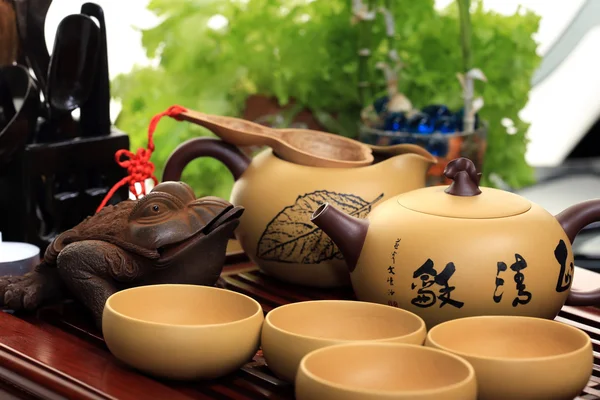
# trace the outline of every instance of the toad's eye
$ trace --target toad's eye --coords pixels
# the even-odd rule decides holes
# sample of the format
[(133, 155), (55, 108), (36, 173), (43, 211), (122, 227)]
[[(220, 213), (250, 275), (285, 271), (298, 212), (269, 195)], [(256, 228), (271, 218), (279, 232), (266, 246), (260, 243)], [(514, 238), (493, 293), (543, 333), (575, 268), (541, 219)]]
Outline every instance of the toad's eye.
[(138, 213), (136, 215), (137, 218), (151, 218), (149, 219), (157, 218), (165, 216), (169, 214), (169, 207), (166, 205), (159, 202), (153, 202), (148, 204)]
[(136, 220), (140, 222), (143, 220), (148, 223), (166, 220), (174, 213), (182, 209), (184, 206), (177, 203), (166, 197), (159, 194), (150, 194), (147, 196), (140, 200), (136, 205), (130, 217), (130, 220)]

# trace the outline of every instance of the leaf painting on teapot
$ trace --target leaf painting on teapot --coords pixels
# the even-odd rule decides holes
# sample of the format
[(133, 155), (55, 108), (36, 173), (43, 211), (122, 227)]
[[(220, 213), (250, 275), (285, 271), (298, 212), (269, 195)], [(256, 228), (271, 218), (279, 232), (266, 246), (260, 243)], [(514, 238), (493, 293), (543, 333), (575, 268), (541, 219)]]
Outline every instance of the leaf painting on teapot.
[(286, 207), (277, 214), (269, 223), (259, 240), (257, 248), (257, 255), (260, 259), (289, 263), (306, 264), (317, 264), (328, 260), (337, 259), (341, 260), (343, 257), (338, 248), (329, 237), (319, 228), (310, 222), (310, 218), (313, 212), (323, 203), (331, 203), (348, 214), (360, 218), (365, 218), (370, 212), (373, 205), (383, 198), (383, 193), (370, 202), (356, 195), (335, 192), (324, 190), (317, 191), (298, 196), (294, 204)]
[(559, 275), (556, 286), (556, 292), (563, 292), (569, 289), (571, 285), (574, 271), (574, 265), (571, 261), (570, 266), (568, 271), (567, 268), (567, 260), (568, 252), (567, 247), (564, 241), (561, 239), (554, 252), (555, 257), (560, 266), (560, 270)]
[[(522, 271), (527, 268), (527, 261), (520, 255), (515, 253), (515, 262), (510, 266), (510, 270), (515, 272), (514, 277), (514, 281), (516, 285), (517, 293), (516, 297), (512, 300), (512, 306), (516, 308), (519, 304), (523, 305), (527, 304), (531, 301), (532, 293), (526, 290), (525, 277), (524, 273)], [(500, 261), (497, 263), (496, 286), (493, 295), (493, 299), (495, 303), (501, 303), (504, 292), (499, 292), (500, 288), (504, 285), (505, 280), (499, 276), (509, 269), (508, 268), (506, 263)]]

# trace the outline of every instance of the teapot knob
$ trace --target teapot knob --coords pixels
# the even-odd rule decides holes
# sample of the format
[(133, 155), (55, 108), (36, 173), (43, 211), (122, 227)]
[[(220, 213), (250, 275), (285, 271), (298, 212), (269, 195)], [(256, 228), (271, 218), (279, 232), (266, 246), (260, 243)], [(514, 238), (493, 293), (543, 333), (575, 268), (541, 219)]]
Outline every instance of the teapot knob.
[(462, 157), (453, 160), (448, 163), (444, 171), (444, 175), (449, 179), (454, 180), (451, 184), (445, 191), (446, 193), (457, 196), (474, 196), (482, 193), (478, 186), (481, 178), (481, 173), (478, 173), (474, 164), (470, 159)]

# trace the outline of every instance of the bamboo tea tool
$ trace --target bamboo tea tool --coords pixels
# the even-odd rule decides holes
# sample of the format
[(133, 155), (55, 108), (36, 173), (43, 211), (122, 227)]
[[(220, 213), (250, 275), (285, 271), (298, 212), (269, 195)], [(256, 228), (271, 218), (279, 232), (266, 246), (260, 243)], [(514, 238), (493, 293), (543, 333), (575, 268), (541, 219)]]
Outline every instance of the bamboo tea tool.
[(321, 167), (338, 167), (343, 168), (367, 166), (373, 163), (374, 158), (369, 147), (357, 141), (338, 135), (320, 131), (301, 129), (274, 129), (249, 121), (233, 117), (217, 116), (188, 109), (177, 116), (182, 119), (208, 128), (223, 140), (237, 146), (265, 145), (271, 147), (277, 155), (287, 161), (302, 165)]

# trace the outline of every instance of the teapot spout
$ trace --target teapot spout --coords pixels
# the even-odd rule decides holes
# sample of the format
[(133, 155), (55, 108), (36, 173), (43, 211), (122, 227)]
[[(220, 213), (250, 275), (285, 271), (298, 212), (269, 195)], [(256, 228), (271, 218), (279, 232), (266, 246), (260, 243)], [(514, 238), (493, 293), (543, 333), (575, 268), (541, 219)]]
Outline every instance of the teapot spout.
[(339, 249), (343, 256), (350, 272), (354, 271), (364, 244), (368, 229), (369, 223), (367, 219), (360, 219), (349, 215), (339, 210), (327, 203), (324, 203), (317, 208), (311, 217), (311, 221), (325, 232)]

